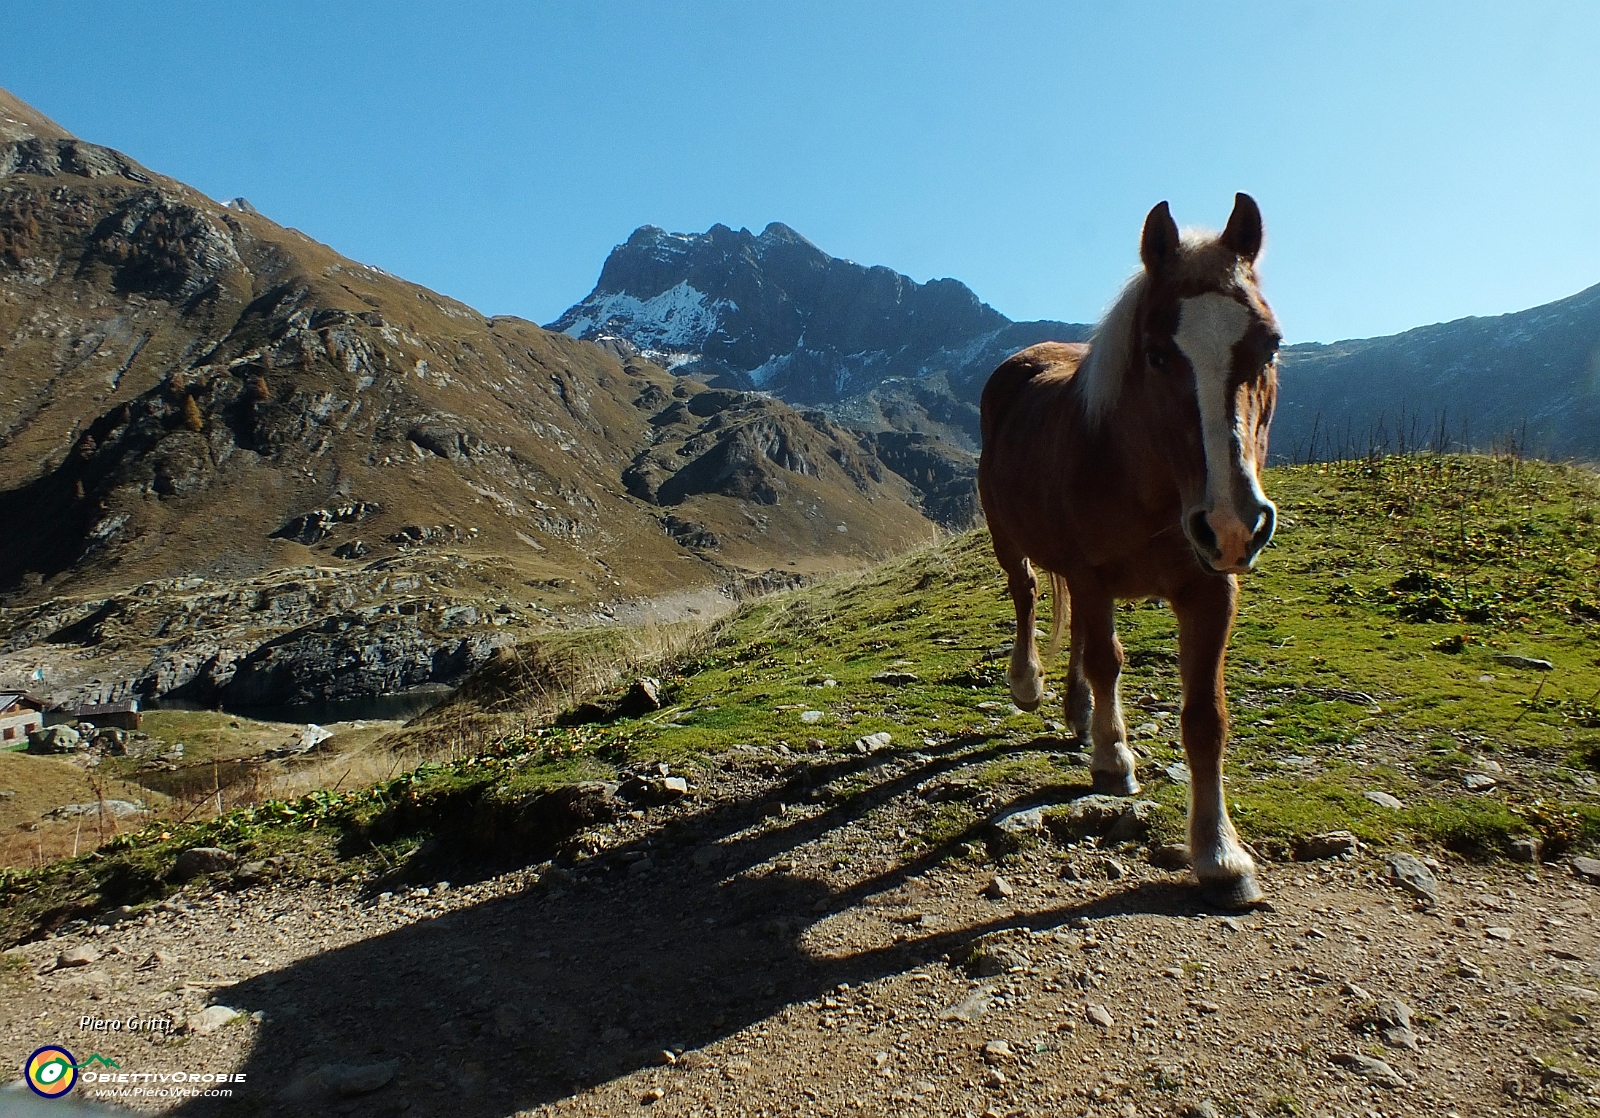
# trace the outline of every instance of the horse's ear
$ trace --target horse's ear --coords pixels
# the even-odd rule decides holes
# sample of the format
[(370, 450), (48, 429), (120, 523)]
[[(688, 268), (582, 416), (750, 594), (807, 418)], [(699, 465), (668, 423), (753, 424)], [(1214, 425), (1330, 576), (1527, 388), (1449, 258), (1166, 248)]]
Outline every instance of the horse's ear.
[(1141, 257), (1147, 271), (1154, 273), (1163, 265), (1175, 257), (1179, 246), (1179, 234), (1167, 201), (1161, 201), (1148, 214), (1143, 229), (1141, 244)]
[(1223, 243), (1237, 255), (1246, 260), (1253, 261), (1260, 252), (1263, 238), (1262, 220), (1258, 206), (1251, 196), (1242, 192), (1236, 194), (1235, 206), (1222, 236)]

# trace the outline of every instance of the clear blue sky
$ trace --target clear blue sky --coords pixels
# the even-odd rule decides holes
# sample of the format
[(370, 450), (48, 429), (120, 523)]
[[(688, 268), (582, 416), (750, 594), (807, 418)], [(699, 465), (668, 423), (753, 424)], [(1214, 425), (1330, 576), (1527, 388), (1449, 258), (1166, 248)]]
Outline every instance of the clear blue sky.
[(1180, 223), (1221, 225), (1237, 188), (1255, 193), (1267, 218), (1266, 291), (1294, 341), (1369, 336), (1454, 317), (1524, 309), (1600, 281), (1600, 4), (1352, 3), (777, 3), (280, 3), (13, 3), (0, 20), (0, 83), (81, 137), (113, 146), (220, 199), (245, 194), (265, 213), (344, 252), (493, 312), (548, 321), (591, 289), (607, 251), (644, 222), (680, 231), (785, 221), (834, 254), (928, 278), (953, 275), (1012, 318), (1094, 319), (1136, 261), (1138, 225), (1153, 202), (1169, 198)]

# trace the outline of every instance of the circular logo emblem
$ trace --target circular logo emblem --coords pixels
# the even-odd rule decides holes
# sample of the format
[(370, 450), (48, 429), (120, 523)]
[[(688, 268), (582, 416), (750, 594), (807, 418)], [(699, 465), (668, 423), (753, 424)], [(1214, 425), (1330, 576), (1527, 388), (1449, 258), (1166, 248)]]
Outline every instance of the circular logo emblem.
[(29, 1058), (25, 1066), (26, 1078), (29, 1086), (36, 1094), (49, 1098), (56, 1098), (66, 1095), (76, 1083), (78, 1075), (72, 1054), (60, 1046), (49, 1045), (38, 1049)]

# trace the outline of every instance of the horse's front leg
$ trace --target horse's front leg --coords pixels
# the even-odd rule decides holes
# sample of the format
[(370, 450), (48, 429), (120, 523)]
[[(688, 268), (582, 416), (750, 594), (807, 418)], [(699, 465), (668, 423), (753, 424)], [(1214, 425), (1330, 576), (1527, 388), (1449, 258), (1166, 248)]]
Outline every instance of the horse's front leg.
[(1135, 759), (1127, 744), (1127, 734), (1119, 699), (1119, 681), (1124, 655), (1114, 627), (1114, 599), (1087, 589), (1073, 592), (1071, 620), (1074, 656), (1080, 663), (1092, 694), (1090, 729), (1093, 746), (1091, 773), (1095, 792), (1123, 796), (1137, 794), (1141, 789), (1135, 775)]
[(1229, 907), (1246, 907), (1261, 900), (1254, 862), (1240, 842), (1228, 814), (1223, 791), (1222, 763), (1228, 728), (1223, 662), (1235, 612), (1236, 584), (1232, 576), (1210, 577), (1172, 603), (1178, 621), (1183, 702), (1181, 719), (1182, 739), (1191, 775), (1190, 852), (1194, 870), (1208, 900)]

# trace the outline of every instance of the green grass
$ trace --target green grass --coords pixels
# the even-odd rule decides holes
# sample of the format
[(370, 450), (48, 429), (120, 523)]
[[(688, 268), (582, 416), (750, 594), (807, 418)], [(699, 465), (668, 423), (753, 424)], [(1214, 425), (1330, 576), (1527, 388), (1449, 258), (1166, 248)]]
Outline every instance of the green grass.
[[(1496, 855), (1517, 835), (1538, 835), (1550, 851), (1591, 847), (1600, 836), (1600, 799), (1592, 783), (1600, 753), (1600, 602), (1596, 602), (1600, 493), (1593, 473), (1572, 467), (1488, 457), (1423, 456), (1272, 470), (1265, 486), (1281, 507), (1279, 536), (1244, 585), (1227, 674), (1234, 729), (1227, 770), (1235, 819), (1245, 838), (1271, 854), (1316, 831), (1348, 828), (1369, 843), (1438, 846), (1476, 857)], [(380, 786), (230, 824), (228, 816), (178, 837), (144, 833), (101, 861), (156, 864), (186, 843), (227, 839), (229, 826), (263, 847), (299, 841), (321, 819), (326, 857), (394, 859), (451, 811), (515, 804), (553, 785), (652, 759), (684, 766), (742, 743), (851, 753), (854, 740), (886, 730), (901, 753), (985, 740), (1023, 755), (986, 759), (967, 779), (1008, 799), (1082, 780), (1043, 752), (1059, 748), (1042, 719), (1060, 713), (1016, 714), (1004, 690), (1002, 648), (1011, 638), (1012, 610), (985, 534), (978, 530), (854, 575), (759, 601), (725, 621), (693, 651), (659, 666), (668, 706), (644, 718), (573, 727), (518, 715), (516, 687), (501, 687), (473, 713), (476, 756), (427, 767)], [(1129, 657), (1122, 687), (1131, 725), (1154, 724), (1140, 739), (1153, 773), (1181, 756), (1175, 718), (1154, 719), (1178, 700), (1174, 618), (1160, 602), (1120, 605), (1117, 624)], [(927, 812), (907, 850), (957, 843), (979, 817), (966, 805), (942, 804)], [(1145, 789), (1175, 822), (1184, 812), (1184, 789), (1156, 778)], [(1471, 794), (1460, 779), (1489, 760), (1502, 766), (1497, 789)], [(104, 865), (43, 873), (85, 873), (83, 892), (106, 894)], [(1549, 660), (1549, 673), (1497, 662), (1499, 653)], [(1396, 795), (1406, 806), (1395, 812), (1364, 798), (1373, 789)], [(874, 682), (872, 675), (891, 669), (918, 677), (905, 686)], [(34, 878), (12, 874), (0, 890), (17, 896)], [(579, 638), (564, 636), (561, 656), (580, 657)], [(1048, 684), (1059, 687), (1063, 664), (1049, 665)]]

